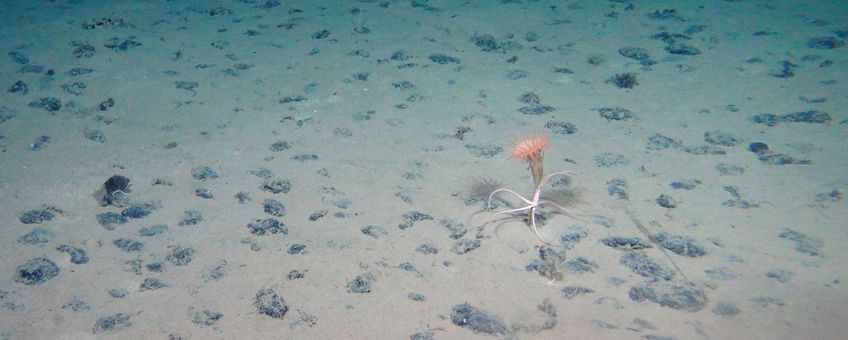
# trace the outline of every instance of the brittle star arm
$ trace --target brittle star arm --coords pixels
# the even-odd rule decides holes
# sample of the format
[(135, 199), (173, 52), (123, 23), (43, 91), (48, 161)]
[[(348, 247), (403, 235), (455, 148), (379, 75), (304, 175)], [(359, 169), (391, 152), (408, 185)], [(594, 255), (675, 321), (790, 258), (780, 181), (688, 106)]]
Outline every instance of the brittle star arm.
[(492, 199), (496, 193), (501, 192), (506, 192), (510, 193), (514, 195), (523, 201), (528, 204), (533, 205), (536, 203), (525, 198), (516, 192), (512, 190), (504, 188), (503, 188), (495, 190), (491, 193), (490, 194), (487, 201), (487, 209), (491, 208), (491, 203)]
[(539, 240), (543, 243), (547, 245), (550, 245), (551, 243), (543, 238), (538, 230), (538, 229), (535, 222), (536, 218), (535, 217), (535, 212), (536, 206), (531, 206), (530, 209), (530, 214), (531, 228)]

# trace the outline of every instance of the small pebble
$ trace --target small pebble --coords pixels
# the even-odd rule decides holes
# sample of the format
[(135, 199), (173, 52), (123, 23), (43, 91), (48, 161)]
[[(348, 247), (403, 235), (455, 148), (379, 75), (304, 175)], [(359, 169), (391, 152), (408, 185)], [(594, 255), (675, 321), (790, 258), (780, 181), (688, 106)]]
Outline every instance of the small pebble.
[(35, 285), (43, 283), (57, 276), (60, 271), (59, 267), (52, 261), (43, 257), (36, 257), (17, 267), (15, 278), (15, 281), (27, 285)]
[(31, 210), (26, 212), (21, 215), (19, 219), (21, 223), (28, 224), (36, 224), (52, 220), (56, 215), (48, 209), (42, 209), (40, 210)]
[(86, 254), (84, 250), (79, 248), (74, 247), (64, 244), (57, 246), (56, 250), (61, 252), (65, 252), (69, 254), (71, 258), (71, 262), (75, 264), (84, 264), (88, 262), (90, 258)]
[(219, 175), (211, 168), (207, 166), (202, 166), (200, 167), (196, 167), (191, 169), (191, 173), (194, 178), (201, 181), (205, 181), (219, 178)]
[(140, 286), (139, 290), (141, 291), (154, 290), (160, 289), (166, 287), (166, 285), (159, 279), (157, 278), (149, 277), (144, 279), (144, 280)]
[(734, 304), (729, 302), (723, 301), (717, 301), (712, 311), (714, 314), (722, 316), (734, 316), (740, 314), (740, 309)]
[(198, 197), (205, 199), (210, 199), (214, 198), (214, 195), (212, 191), (206, 188), (197, 188), (195, 191), (195, 195)]
[(177, 247), (167, 256), (167, 260), (173, 264), (177, 266), (182, 266), (186, 265), (192, 261), (197, 251), (193, 248), (189, 248)]
[(181, 226), (195, 225), (203, 221), (203, 217), (199, 211), (189, 210), (190, 211), (185, 211), (182, 220), (177, 224)]
[(371, 273), (364, 273), (359, 275), (358, 275), (352, 280), (347, 282), (346, 287), (348, 293), (357, 293), (359, 294), (370, 293), (372, 289), (372, 283), (375, 279)]
[(285, 300), (274, 290), (270, 288), (265, 288), (258, 291), (255, 297), (254, 304), (261, 314), (269, 316), (273, 318), (282, 319), (288, 311), (289, 308)]
[(20, 237), (17, 241), (18, 243), (29, 244), (33, 245), (36, 244), (41, 244), (50, 242), (55, 236), (53, 232), (44, 228), (36, 227), (31, 232)]
[(122, 313), (115, 314), (105, 317), (98, 319), (93, 328), (92, 332), (95, 334), (105, 331), (115, 331), (127, 328), (131, 326), (130, 316)]

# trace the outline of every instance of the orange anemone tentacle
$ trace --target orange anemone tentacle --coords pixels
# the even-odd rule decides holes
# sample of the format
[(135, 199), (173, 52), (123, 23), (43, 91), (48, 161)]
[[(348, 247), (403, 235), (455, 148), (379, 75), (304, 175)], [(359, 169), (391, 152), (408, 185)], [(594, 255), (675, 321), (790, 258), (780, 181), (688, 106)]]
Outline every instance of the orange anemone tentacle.
[(546, 147), (549, 141), (548, 135), (544, 133), (539, 133), (530, 135), (520, 138), (513, 142), (512, 151), (512, 156), (517, 159), (521, 160), (525, 159), (529, 161), (538, 160), (541, 156), (542, 149)]

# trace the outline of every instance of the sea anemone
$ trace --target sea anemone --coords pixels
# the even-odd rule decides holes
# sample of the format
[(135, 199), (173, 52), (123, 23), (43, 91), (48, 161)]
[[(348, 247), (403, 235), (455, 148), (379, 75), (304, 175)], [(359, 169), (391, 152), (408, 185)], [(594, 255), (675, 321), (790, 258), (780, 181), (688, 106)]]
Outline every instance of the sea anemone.
[(548, 145), (549, 139), (548, 135), (544, 133), (538, 133), (536, 134), (528, 135), (515, 140), (512, 147), (512, 156), (517, 159), (522, 160), (526, 159), (532, 161), (537, 158), (541, 158), (541, 150)]
[(504, 193), (512, 194), (527, 205), (519, 207), (512, 207), (495, 213), (498, 214), (513, 214), (527, 211), (528, 219), (531, 228), (541, 242), (550, 245), (551, 243), (544, 238), (539, 231), (537, 224), (537, 210), (549, 205), (557, 208), (565, 214), (571, 213), (563, 206), (549, 198), (541, 196), (544, 185), (553, 177), (565, 177), (569, 181), (574, 174), (566, 171), (560, 171), (545, 175), (543, 169), (543, 150), (549, 143), (549, 137), (545, 132), (533, 133), (513, 141), (511, 153), (514, 158), (528, 163), (534, 182), (533, 196), (525, 197), (508, 188), (499, 188), (489, 193), (485, 209), (491, 209), (493, 199), (497, 194)]
[(541, 183), (543, 175), (543, 168), (542, 151), (549, 141), (548, 135), (544, 133), (536, 133), (518, 139), (513, 142), (512, 155), (515, 158), (521, 160), (526, 160), (529, 162), (531, 173), (533, 177), (535, 186), (538, 187)]

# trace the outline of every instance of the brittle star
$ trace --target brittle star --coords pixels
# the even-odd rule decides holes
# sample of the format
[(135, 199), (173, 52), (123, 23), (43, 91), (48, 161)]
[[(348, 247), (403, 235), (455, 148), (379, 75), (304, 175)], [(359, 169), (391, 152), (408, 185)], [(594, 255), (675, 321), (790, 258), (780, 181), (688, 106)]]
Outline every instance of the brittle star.
[(511, 189), (503, 188), (497, 189), (490, 193), (487, 201), (486, 210), (491, 209), (491, 202), (494, 195), (500, 192), (507, 192), (514, 195), (528, 205), (522, 207), (495, 212), (495, 215), (516, 213), (528, 210), (529, 214), (530, 227), (540, 241), (548, 245), (552, 244), (541, 236), (536, 225), (536, 220), (535, 213), (537, 209), (544, 205), (551, 205), (559, 209), (563, 212), (569, 215), (567, 209), (556, 203), (550, 200), (541, 198), (541, 191), (546, 182), (552, 177), (560, 175), (574, 178), (575, 173), (567, 171), (562, 171), (549, 174), (543, 177), (538, 185), (535, 189), (531, 200), (524, 197)]

